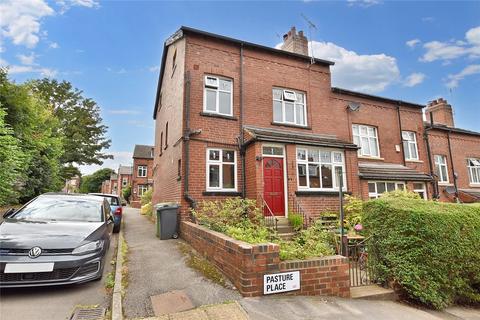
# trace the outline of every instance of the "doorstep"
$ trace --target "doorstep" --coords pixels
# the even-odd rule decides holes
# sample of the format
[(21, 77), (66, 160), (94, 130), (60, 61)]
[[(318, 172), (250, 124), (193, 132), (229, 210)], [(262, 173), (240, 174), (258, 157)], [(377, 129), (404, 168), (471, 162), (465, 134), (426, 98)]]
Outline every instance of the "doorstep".
[(371, 285), (367, 286), (351, 287), (350, 290), (350, 294), (352, 299), (358, 299), (379, 300), (387, 300), (394, 301), (398, 300), (398, 295), (391, 289), (384, 288), (377, 285)]

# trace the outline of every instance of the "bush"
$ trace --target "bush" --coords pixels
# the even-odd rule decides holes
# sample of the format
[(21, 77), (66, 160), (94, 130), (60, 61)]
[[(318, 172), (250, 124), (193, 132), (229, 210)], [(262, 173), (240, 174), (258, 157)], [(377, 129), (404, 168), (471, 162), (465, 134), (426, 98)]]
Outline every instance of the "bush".
[(288, 219), (290, 224), (293, 228), (294, 230), (298, 231), (302, 229), (303, 225), (304, 222), (303, 217), (301, 214), (293, 213), (289, 213), (288, 215)]
[(145, 205), (152, 202), (152, 200), (153, 188), (149, 188), (146, 192), (145, 191), (141, 197), (141, 205)]
[(129, 184), (127, 187), (122, 190), (122, 195), (124, 200), (125, 198), (125, 202), (126, 200), (128, 203), (131, 195), (132, 190), (132, 186)]
[(151, 202), (148, 203), (143, 205), (142, 205), (140, 210), (141, 214), (149, 216), (152, 216), (153, 214), (153, 207)]
[(406, 192), (404, 197), (391, 193), (395, 196), (383, 196), (379, 199), (367, 202), (364, 206), (364, 219), (365, 229), (372, 237), (369, 241), (369, 257), (375, 273), (381, 281), (392, 282), (398, 286), (411, 298), (433, 308), (444, 308), (456, 302), (480, 302), (480, 207), (417, 200)]

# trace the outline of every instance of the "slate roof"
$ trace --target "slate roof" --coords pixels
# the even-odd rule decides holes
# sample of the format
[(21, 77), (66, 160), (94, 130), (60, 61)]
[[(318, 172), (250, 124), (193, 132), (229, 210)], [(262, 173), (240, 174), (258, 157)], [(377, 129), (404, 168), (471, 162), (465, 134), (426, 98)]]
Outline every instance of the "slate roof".
[(433, 179), (429, 174), (423, 173), (399, 164), (383, 163), (359, 163), (359, 175), (361, 179), (386, 180), (393, 181), (391, 180), (410, 181), (429, 181)]
[(339, 140), (333, 135), (323, 135), (308, 133), (307, 134), (288, 130), (283, 130), (248, 126), (244, 126), (244, 130), (249, 134), (250, 140), (246, 142), (246, 146), (254, 141), (278, 142), (283, 143), (292, 143), (301, 145), (305, 145), (327, 147), (347, 149), (359, 149), (356, 145), (347, 141)]
[(466, 134), (468, 135), (479, 136), (480, 138), (480, 132), (477, 132), (469, 130), (459, 128), (451, 127), (445, 125), (437, 124), (432, 124), (428, 122), (424, 122), (425, 126), (429, 129), (435, 129), (444, 131), (448, 131), (456, 133)]
[(116, 174), (111, 174), (110, 179), (111, 180), (117, 180), (118, 179), (118, 175)]
[(133, 170), (132, 166), (124, 166), (120, 165), (118, 170), (118, 174), (132, 174)]
[(133, 154), (133, 158), (153, 159), (154, 152), (154, 148), (153, 146), (145, 145), (135, 145)]
[(462, 192), (476, 199), (477, 202), (480, 202), (480, 189), (460, 189), (457, 191)]

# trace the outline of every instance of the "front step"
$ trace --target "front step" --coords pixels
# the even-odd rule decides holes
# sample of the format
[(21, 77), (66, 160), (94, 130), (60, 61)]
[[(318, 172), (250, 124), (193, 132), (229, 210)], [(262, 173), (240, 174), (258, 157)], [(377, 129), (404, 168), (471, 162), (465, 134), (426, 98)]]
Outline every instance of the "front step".
[(277, 233), (280, 238), (285, 241), (289, 241), (293, 239), (293, 237), (297, 235), (297, 233), (295, 232), (291, 232), (287, 233)]
[(280, 226), (286, 226), (284, 225), (288, 226), (290, 225), (289, 222), (288, 218), (282, 217), (276, 217), (277, 221), (277, 225)]
[(355, 299), (378, 300), (387, 300), (394, 301), (398, 300), (398, 295), (392, 289), (388, 289), (381, 287), (377, 285), (371, 285), (367, 286), (351, 287), (350, 290), (351, 298)]

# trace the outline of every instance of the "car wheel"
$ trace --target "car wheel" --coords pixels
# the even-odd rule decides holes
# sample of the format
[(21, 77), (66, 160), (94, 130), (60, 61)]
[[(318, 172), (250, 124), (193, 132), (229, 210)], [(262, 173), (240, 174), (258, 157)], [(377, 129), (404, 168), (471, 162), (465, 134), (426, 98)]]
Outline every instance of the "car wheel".
[(120, 230), (120, 223), (119, 225), (115, 225), (113, 228), (113, 233), (118, 233)]

